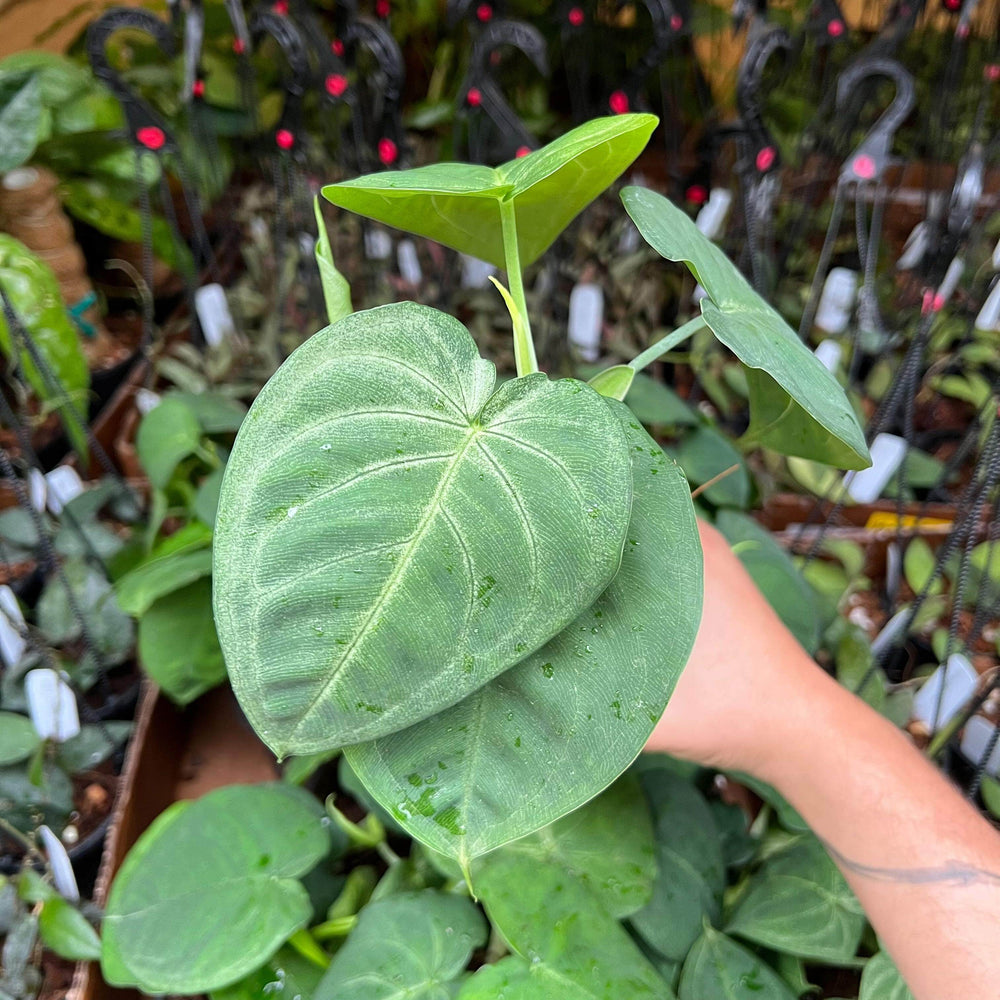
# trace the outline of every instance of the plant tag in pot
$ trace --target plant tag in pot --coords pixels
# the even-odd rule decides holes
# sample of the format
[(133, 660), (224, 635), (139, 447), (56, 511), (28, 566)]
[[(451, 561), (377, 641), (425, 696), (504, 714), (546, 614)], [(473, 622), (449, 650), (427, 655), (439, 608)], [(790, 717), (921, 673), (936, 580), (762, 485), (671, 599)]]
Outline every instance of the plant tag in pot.
[(990, 331), (1000, 331), (1000, 281), (997, 281), (987, 297), (975, 321), (975, 329)]
[(572, 290), (569, 300), (568, 334), (569, 342), (583, 360), (591, 362), (596, 361), (600, 355), (600, 344), (604, 310), (604, 298), (601, 286), (593, 283), (579, 283)]
[(367, 228), (364, 237), (365, 256), (370, 260), (381, 261), (388, 260), (392, 253), (392, 238), (384, 229), (374, 228)]
[(46, 474), (48, 507), (53, 515), (58, 515), (66, 504), (84, 492), (84, 485), (77, 471), (69, 466), (59, 466)]
[(870, 449), (872, 466), (864, 470), (848, 472), (844, 479), (844, 484), (848, 494), (856, 503), (871, 503), (877, 500), (902, 463), (908, 449), (908, 445), (905, 439), (892, 434), (880, 433), (875, 438)]
[(916, 268), (922, 262), (928, 246), (930, 237), (930, 223), (925, 219), (916, 224), (906, 240), (903, 251), (896, 264), (896, 270), (910, 270)]
[(828, 371), (835, 374), (840, 365), (843, 353), (841, 345), (836, 341), (829, 339), (824, 339), (815, 349), (814, 353)]
[(31, 720), (40, 737), (60, 743), (80, 734), (80, 725), (75, 694), (55, 670), (47, 668), (35, 668), (25, 676), (25, 691)]
[(838, 267), (831, 269), (826, 279), (816, 314), (815, 325), (825, 332), (834, 335), (843, 333), (847, 328), (856, 298), (858, 285), (858, 273), (847, 268)]
[(979, 677), (967, 657), (962, 654), (956, 653), (948, 657), (945, 663), (938, 667), (916, 694), (913, 704), (913, 717), (924, 723), (933, 731), (942, 727), (960, 711), (975, 691)]
[(30, 501), (35, 510), (40, 512), (45, 511), (47, 499), (47, 485), (44, 474), (38, 468), (31, 468), (28, 473), (27, 484)]
[[(961, 752), (971, 763), (978, 767), (983, 766), (986, 773), (1000, 778), (1000, 742), (994, 742), (997, 727), (984, 717), (976, 715), (969, 720), (965, 727), (960, 746)], [(992, 751), (986, 760), (986, 753), (992, 743)]]
[(55, 889), (68, 901), (76, 903), (80, 901), (80, 895), (71, 861), (65, 847), (62, 842), (48, 826), (42, 825), (38, 832), (44, 848), (47, 855)]
[(496, 273), (497, 268), (491, 264), (468, 254), (460, 254), (462, 271), (461, 284), (464, 289), (474, 289), (486, 287), (490, 276)]
[(195, 307), (205, 341), (210, 347), (216, 347), (235, 334), (235, 326), (223, 288), (219, 283), (211, 283), (198, 288), (195, 293)]
[(934, 308), (939, 311), (951, 297), (957, 287), (965, 268), (964, 260), (956, 255), (950, 263), (934, 298)]
[(397, 263), (401, 277), (409, 284), (413, 286), (419, 286), (422, 281), (422, 271), (419, 261), (415, 244), (412, 239), (404, 239), (399, 242), (397, 249)]
[(887, 651), (895, 645), (901, 637), (910, 613), (909, 607), (904, 607), (889, 619), (872, 642), (871, 651), (873, 657), (878, 660)]
[(161, 396), (157, 393), (144, 387), (140, 387), (136, 392), (134, 397), (136, 408), (141, 415), (145, 416), (159, 405), (161, 401)]
[(713, 241), (719, 239), (724, 232), (726, 222), (733, 200), (733, 192), (726, 188), (713, 188), (710, 192), (707, 202), (699, 210), (696, 220), (697, 227), (702, 234)]
[(0, 585), (0, 657), (9, 669), (13, 669), (18, 664), (26, 647), (26, 625), (17, 599), (10, 587), (6, 585)]

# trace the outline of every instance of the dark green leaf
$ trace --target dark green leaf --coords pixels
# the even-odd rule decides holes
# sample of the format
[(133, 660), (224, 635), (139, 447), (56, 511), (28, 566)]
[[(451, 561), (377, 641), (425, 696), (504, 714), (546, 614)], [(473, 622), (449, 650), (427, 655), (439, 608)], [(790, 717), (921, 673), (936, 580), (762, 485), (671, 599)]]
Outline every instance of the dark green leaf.
[(741, 899), (726, 929), (730, 933), (764, 946), (803, 957), (836, 963), (848, 961), (855, 955), (865, 923), (863, 911), (843, 877), (816, 838), (807, 835), (787, 850), (769, 860), (753, 878), (746, 893)]
[(512, 842), (504, 850), (513, 855), (521, 855), (554, 866), (587, 886), (611, 916), (621, 919), (639, 910), (649, 901), (657, 871), (652, 824), (648, 805), (636, 778), (626, 774), (602, 794), (563, 818), (536, 833)]
[(220, 684), (226, 678), (226, 669), (216, 633), (211, 604), (212, 585), (210, 579), (203, 578), (187, 586), (172, 591), (159, 598), (142, 616), (138, 625), (138, 649), (140, 661), (144, 669), (172, 700), (185, 706), (206, 691)]
[(185, 401), (174, 398), (166, 397), (142, 418), (136, 438), (136, 448), (138, 456), (152, 484), (162, 489), (166, 487), (177, 465), (185, 458), (197, 451), (201, 444), (202, 428), (197, 416), (193, 410)]
[(656, 952), (673, 961), (681, 961), (701, 933), (705, 919), (715, 920), (719, 917), (721, 896), (725, 883), (725, 868), (719, 834), (707, 802), (694, 786), (665, 768), (652, 767), (655, 757), (640, 772), (640, 781), (653, 809), (658, 871), (650, 904), (630, 918), (633, 928)]
[(164, 400), (178, 400), (191, 410), (205, 435), (217, 435), (237, 432), (246, 416), (247, 408), (242, 402), (216, 392), (195, 393), (180, 391), (172, 391), (164, 395)]
[(702, 495), (714, 505), (746, 508), (749, 504), (751, 484), (749, 475), (741, 455), (727, 439), (712, 427), (702, 424), (684, 432), (678, 444), (669, 449), (693, 484), (702, 485), (734, 466), (734, 470), (704, 490)]
[(721, 933), (706, 925), (703, 934), (695, 943), (685, 961), (679, 987), (679, 1000), (795, 1000), (795, 996), (778, 975), (760, 958)]
[(25, 716), (10, 712), (0, 711), (0, 767), (14, 764), (26, 759), (37, 749), (40, 739), (31, 721)]
[(474, 887), (481, 897), (491, 921), (523, 961), (507, 960), (474, 976), (460, 993), (461, 1000), (496, 1000), (500, 995), (513, 1000), (543, 998), (555, 1000), (671, 1000), (673, 993), (624, 930), (602, 907), (583, 884), (556, 866), (526, 858), (502, 849), (477, 864)]
[(109, 720), (98, 724), (90, 724), (82, 726), (80, 733), (60, 744), (57, 749), (57, 759), (60, 766), (67, 772), (72, 774), (94, 768), (108, 758), (129, 736), (134, 725), (130, 722)]
[(699, 424), (699, 417), (675, 392), (658, 380), (640, 372), (635, 375), (625, 401), (637, 418), (646, 426), (693, 426)]
[(751, 518), (735, 511), (721, 510), (716, 519), (716, 526), (727, 539), (742, 563), (777, 614), (807, 652), (813, 654), (818, 646), (820, 633), (820, 622), (812, 591), (800, 574), (789, 556), (768, 531)]
[(881, 950), (868, 961), (862, 973), (859, 1000), (913, 1000), (913, 995), (907, 987), (888, 953)]
[(316, 990), (313, 1000), (393, 1000), (404, 997), (408, 1000), (449, 1000), (454, 995), (451, 985), (466, 967), (473, 950), (484, 943), (486, 936), (485, 921), (472, 903), (464, 897), (427, 890), (422, 892), (398, 894), (370, 904), (363, 909), (356, 927), (335, 957)]
[[(89, 373), (76, 330), (67, 312), (56, 277), (47, 264), (12, 236), (0, 232), (0, 283), (25, 332), (29, 336), (55, 382), (43, 375), (30, 356), (26, 347), (17, 349), (18, 362), (24, 378), (40, 400), (58, 410), (71, 442), (78, 454), (87, 455), (87, 445), (81, 417), (88, 409)], [(8, 359), (14, 356), (14, 340), (4, 317), (0, 314), (0, 349)]]
[[(62, 202), (68, 212), (99, 231), (116, 239), (141, 244), (143, 227), (139, 210), (116, 197), (114, 185), (93, 178), (65, 180), (61, 187)], [(190, 252), (187, 247), (175, 240), (167, 221), (157, 214), (152, 219), (153, 249), (158, 258), (183, 274), (192, 274), (194, 267)]]
[(296, 879), (309, 871), (329, 850), (329, 839), (320, 819), (322, 811), (312, 795), (285, 783), (266, 785), (235, 785), (216, 790), (195, 801), (174, 803), (151, 825), (128, 854), (112, 886), (103, 923), (102, 973), (111, 986), (136, 986), (148, 993), (198, 993), (226, 987), (250, 973), (310, 918), (311, 908), (306, 891)]

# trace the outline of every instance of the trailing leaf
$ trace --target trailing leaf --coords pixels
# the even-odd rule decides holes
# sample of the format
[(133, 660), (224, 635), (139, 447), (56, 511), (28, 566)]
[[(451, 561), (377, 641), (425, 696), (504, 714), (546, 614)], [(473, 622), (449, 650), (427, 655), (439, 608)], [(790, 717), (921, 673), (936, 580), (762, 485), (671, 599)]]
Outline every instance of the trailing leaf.
[(693, 221), (664, 197), (643, 187), (627, 187), (622, 193), (623, 204), (644, 238), (663, 258), (684, 262), (708, 293), (701, 303), (702, 315), (718, 339), (746, 365), (752, 419), (745, 439), (791, 455), (798, 455), (848, 469), (866, 468), (871, 462), (862, 429), (840, 385), (771, 306), (758, 295), (720, 249), (700, 233)]

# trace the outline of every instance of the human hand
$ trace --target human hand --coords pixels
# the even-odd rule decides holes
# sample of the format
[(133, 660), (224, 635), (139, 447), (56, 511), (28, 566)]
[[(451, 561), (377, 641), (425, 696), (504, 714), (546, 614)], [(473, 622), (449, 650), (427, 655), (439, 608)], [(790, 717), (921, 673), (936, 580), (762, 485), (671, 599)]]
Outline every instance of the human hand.
[(666, 752), (711, 767), (746, 771), (766, 779), (772, 760), (782, 754), (782, 731), (791, 716), (813, 696), (816, 680), (827, 680), (771, 608), (721, 534), (711, 525), (698, 521), (704, 557), (704, 602), (701, 624), (689, 662), (682, 673), (666, 709), (649, 740), (646, 750)]

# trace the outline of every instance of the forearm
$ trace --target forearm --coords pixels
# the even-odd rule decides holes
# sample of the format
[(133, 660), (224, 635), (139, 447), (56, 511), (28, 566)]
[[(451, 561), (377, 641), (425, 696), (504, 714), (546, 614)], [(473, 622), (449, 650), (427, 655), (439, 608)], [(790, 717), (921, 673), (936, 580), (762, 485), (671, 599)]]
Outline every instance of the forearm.
[(917, 1000), (941, 1000), (1000, 997), (1000, 836), (898, 730), (810, 663), (803, 664), (803, 681), (780, 707), (765, 739), (776, 752), (760, 751), (759, 776), (773, 785), (798, 809), (838, 863)]

